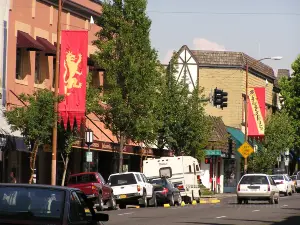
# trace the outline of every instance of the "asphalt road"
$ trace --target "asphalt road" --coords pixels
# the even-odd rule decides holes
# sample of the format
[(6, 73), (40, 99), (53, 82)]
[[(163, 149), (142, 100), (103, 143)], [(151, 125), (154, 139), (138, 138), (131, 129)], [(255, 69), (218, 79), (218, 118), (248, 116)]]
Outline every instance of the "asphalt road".
[(195, 225), (199, 224), (210, 225), (238, 225), (242, 224), (261, 225), (295, 225), (300, 224), (300, 194), (293, 194), (293, 196), (281, 197), (279, 205), (270, 205), (264, 202), (251, 202), (247, 205), (238, 205), (235, 198), (224, 198), (220, 204), (199, 204), (195, 206), (189, 205), (182, 207), (178, 207), (164, 208), (160, 207), (156, 208), (136, 209), (130, 209), (111, 211), (106, 211), (110, 216), (110, 221), (104, 224), (109, 225), (176, 225)]

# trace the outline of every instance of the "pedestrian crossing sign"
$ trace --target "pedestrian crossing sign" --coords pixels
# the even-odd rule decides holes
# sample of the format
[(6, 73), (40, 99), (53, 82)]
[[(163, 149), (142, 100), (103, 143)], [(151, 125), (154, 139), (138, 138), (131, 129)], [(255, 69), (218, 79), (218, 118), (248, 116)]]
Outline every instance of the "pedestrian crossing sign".
[(247, 142), (247, 141), (243, 143), (238, 150), (238, 151), (244, 158), (248, 158), (254, 151), (253, 147)]

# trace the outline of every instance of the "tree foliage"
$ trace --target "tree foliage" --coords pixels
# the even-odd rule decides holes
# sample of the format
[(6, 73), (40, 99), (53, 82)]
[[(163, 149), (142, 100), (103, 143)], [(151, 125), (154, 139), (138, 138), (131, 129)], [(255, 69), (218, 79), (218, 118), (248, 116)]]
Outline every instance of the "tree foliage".
[(287, 148), (291, 149), (293, 146), (295, 138), (295, 131), (290, 116), (284, 111), (280, 112), (273, 114), (268, 117), (266, 123), (265, 136), (265, 140), (261, 148), (259, 148), (257, 152), (253, 154), (252, 158), (249, 162), (249, 168), (255, 172), (270, 172), (274, 167), (276, 165), (277, 159), (286, 149)]
[(185, 154), (194, 156), (200, 158), (203, 156), (203, 148), (207, 145), (208, 139), (211, 133), (211, 123), (208, 117), (205, 115), (204, 108), (205, 101), (203, 93), (203, 89), (198, 87), (190, 94), (187, 84), (182, 81), (177, 81), (175, 75), (177, 71), (176, 65), (177, 57), (175, 53), (171, 60), (171, 62), (165, 73), (163, 85), (161, 85), (160, 98), (160, 102), (156, 114), (160, 123), (160, 127), (158, 135), (158, 146), (161, 150), (166, 146), (174, 150), (176, 155)]
[(50, 90), (39, 90), (30, 95), (21, 94), (19, 98), (28, 105), (24, 107), (17, 107), (9, 111), (6, 111), (5, 114), (8, 122), (11, 126), (12, 131), (19, 130), (25, 138), (27, 142), (34, 142), (33, 148), (31, 153), (30, 162), (31, 175), (29, 183), (32, 183), (35, 166), (35, 162), (36, 156), (39, 146), (51, 143), (52, 132), (55, 115), (54, 112), (54, 103), (62, 100), (62, 97), (55, 98), (53, 94)]
[(292, 68), (294, 72), (290, 78), (286, 77), (282, 77), (279, 83), (281, 90), (281, 95), (283, 96), (284, 100), (284, 110), (288, 113), (296, 131), (295, 144), (295, 146), (299, 151), (300, 147), (300, 54), (293, 63)]
[(99, 65), (105, 69), (105, 87), (103, 99), (106, 105), (102, 114), (102, 120), (104, 123), (118, 139), (120, 146), (120, 155), (119, 170), (122, 171), (123, 155), (123, 147), (127, 139), (135, 140), (140, 139), (144, 135), (150, 135), (146, 138), (154, 137), (147, 132), (154, 130), (156, 126), (155, 116), (152, 114), (156, 98), (156, 87), (159, 77), (157, 55), (156, 51), (152, 49), (149, 37), (151, 22), (146, 13), (147, 0), (113, 0), (103, 2), (103, 14), (97, 23), (103, 28), (96, 34), (98, 38), (94, 43), (97, 46), (98, 50), (93, 57)]

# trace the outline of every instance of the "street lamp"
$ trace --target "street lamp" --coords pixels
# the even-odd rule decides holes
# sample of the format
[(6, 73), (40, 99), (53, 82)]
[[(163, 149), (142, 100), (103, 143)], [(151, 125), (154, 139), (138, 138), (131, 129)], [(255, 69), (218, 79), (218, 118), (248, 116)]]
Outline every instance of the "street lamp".
[(87, 129), (85, 132), (85, 143), (87, 144), (88, 148), (88, 152), (86, 152), (86, 162), (88, 162), (88, 172), (90, 172), (90, 164), (93, 160), (93, 155), (91, 151), (90, 153), (90, 147), (93, 143), (93, 131), (91, 129)]
[[(248, 79), (249, 65), (247, 61), (246, 63), (246, 78), (245, 91), (246, 95), (245, 110), (245, 142), (248, 141)], [(254, 61), (250, 66), (252, 67), (258, 63), (262, 61), (267, 59), (274, 60), (280, 60), (283, 58), (280, 56), (276, 56), (272, 57), (267, 57)], [(245, 157), (244, 160), (244, 174), (248, 173), (247, 172), (247, 157)]]

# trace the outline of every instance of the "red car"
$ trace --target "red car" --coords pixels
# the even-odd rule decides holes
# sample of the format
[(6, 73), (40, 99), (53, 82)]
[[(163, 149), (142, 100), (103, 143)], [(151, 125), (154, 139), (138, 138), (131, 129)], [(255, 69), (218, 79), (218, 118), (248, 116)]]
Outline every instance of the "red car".
[(104, 205), (107, 204), (109, 209), (111, 209), (115, 210), (116, 208), (116, 201), (114, 197), (112, 188), (108, 185), (100, 173), (96, 172), (84, 172), (86, 173), (82, 173), (74, 174), (70, 175), (68, 181), (67, 185), (68, 187), (77, 188), (81, 190), (87, 197), (93, 200), (96, 207), (99, 211), (104, 209)]

